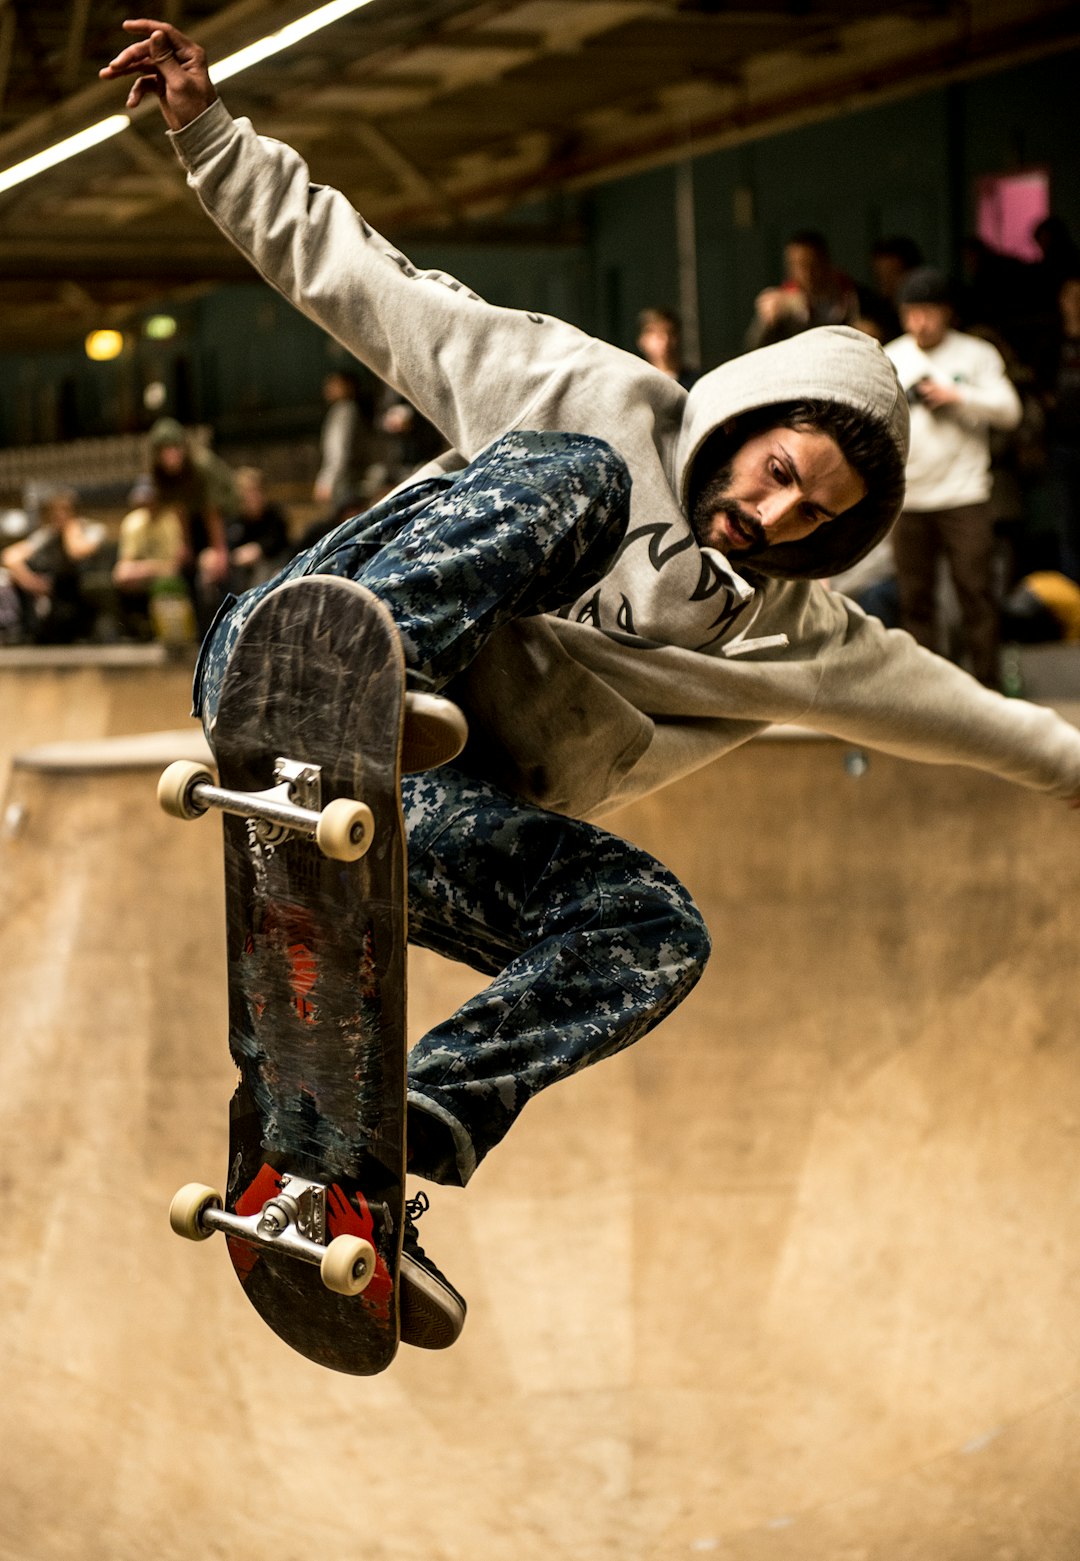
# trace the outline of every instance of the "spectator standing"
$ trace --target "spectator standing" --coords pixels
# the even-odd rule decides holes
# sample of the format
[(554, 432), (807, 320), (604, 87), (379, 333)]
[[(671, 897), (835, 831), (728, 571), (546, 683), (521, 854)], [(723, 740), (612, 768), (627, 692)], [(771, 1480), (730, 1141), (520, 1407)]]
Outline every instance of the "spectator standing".
[(654, 367), (688, 391), (700, 376), (698, 372), (685, 364), (682, 357), (681, 324), (679, 316), (672, 310), (661, 308), (646, 308), (639, 313), (637, 344), (639, 352)]
[(861, 314), (880, 328), (880, 339), (884, 342), (894, 339), (902, 330), (898, 309), (898, 295), (901, 284), (910, 273), (922, 264), (922, 253), (916, 242), (905, 234), (881, 238), (872, 245), (870, 262), (873, 284), (871, 289), (861, 290)]
[(747, 347), (753, 348), (787, 338), (813, 326), (836, 324), (854, 325), (863, 317), (858, 291), (853, 281), (833, 264), (827, 240), (819, 231), (806, 229), (793, 234), (784, 247), (785, 278), (779, 287), (764, 289), (755, 302), (755, 314), (747, 336)]
[(91, 635), (96, 611), (94, 604), (82, 591), (84, 566), (98, 553), (102, 542), (100, 528), (76, 515), (77, 494), (70, 488), (56, 488), (46, 493), (39, 502), (39, 526), (23, 539), (6, 547), (0, 557), (0, 567), (7, 571), (20, 603), (23, 638), (38, 644), (68, 644)]
[(327, 404), (320, 432), (320, 467), (313, 486), (313, 498), (336, 511), (351, 500), (358, 488), (358, 455), (362, 429), (360, 408), (358, 403), (359, 383), (357, 375), (351, 371), (335, 370), (326, 376), (323, 385), (323, 397)]
[(893, 534), (902, 625), (922, 644), (934, 649), (936, 638), (936, 586), (939, 557), (945, 556), (956, 589), (968, 654), (974, 674), (986, 686), (998, 686), (999, 613), (994, 582), (994, 532), (991, 496), (990, 430), (1018, 427), (1022, 407), (999, 352), (988, 342), (953, 329), (953, 293), (945, 275), (927, 266), (913, 271), (900, 287), (899, 302), (905, 333), (886, 347), (911, 407), (911, 438), (904, 509)]
[(1061, 217), (1049, 214), (1032, 229), (1032, 238), (1040, 251), (1041, 259), (1035, 263), (1035, 284), (1040, 301), (1045, 299), (1052, 308), (1057, 304), (1062, 286), (1069, 279), (1080, 275), (1080, 249), (1072, 237), (1067, 225)]
[(358, 495), (348, 495), (336, 511), (343, 520), (361, 506), (366, 508), (379, 501), (422, 466), (445, 450), (445, 441), (431, 422), (420, 414), (414, 406), (386, 384), (381, 384), (376, 399), (372, 445), (373, 460), (364, 472)]
[(1045, 390), (1050, 482), (1053, 496), (1061, 570), (1072, 580), (1080, 583), (1080, 274), (1063, 280), (1058, 293), (1059, 327), (1051, 355)]

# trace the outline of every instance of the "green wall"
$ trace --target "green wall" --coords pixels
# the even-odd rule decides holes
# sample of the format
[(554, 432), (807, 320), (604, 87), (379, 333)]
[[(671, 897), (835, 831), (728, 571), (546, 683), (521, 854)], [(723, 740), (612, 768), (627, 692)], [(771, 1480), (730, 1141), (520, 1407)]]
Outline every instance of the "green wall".
[[(693, 168), (703, 361), (707, 367), (739, 351), (757, 290), (779, 278), (783, 240), (796, 227), (816, 227), (828, 234), (837, 263), (858, 279), (867, 280), (870, 245), (884, 233), (909, 232), (929, 259), (953, 267), (962, 235), (972, 224), (975, 181), (980, 175), (1040, 164), (1050, 170), (1054, 207), (1080, 239), (1080, 163), (1075, 154), (1075, 93), (1080, 51), (695, 158)], [(116, 364), (91, 365), (76, 345), (67, 353), (0, 357), (0, 442), (14, 444), (128, 431), (148, 426), (141, 387), (153, 378), (168, 385), (168, 410), (187, 420), (213, 422), (220, 441), (266, 434), (285, 437), (312, 431), (321, 415), (320, 384), (328, 367), (349, 362), (339, 349), (262, 284), (224, 287), (171, 310), (180, 319), (179, 335), (167, 344), (136, 343)], [(418, 266), (440, 266), (494, 301), (561, 315), (628, 348), (633, 346), (637, 312), (646, 305), (678, 305), (674, 168), (666, 168), (610, 182), (575, 200), (554, 195), (507, 218), (519, 230), (510, 246), (402, 242)], [(584, 233), (579, 245), (532, 242), (530, 224), (551, 226), (569, 217)]]

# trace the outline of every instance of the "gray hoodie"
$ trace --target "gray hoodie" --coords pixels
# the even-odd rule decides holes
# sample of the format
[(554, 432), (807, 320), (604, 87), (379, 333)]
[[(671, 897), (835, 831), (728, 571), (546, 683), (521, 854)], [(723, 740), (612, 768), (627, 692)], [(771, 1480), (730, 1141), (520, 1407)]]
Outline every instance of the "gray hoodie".
[(741, 357), (703, 376), (688, 393), (642, 360), (547, 316), (491, 306), (444, 272), (420, 271), (369, 226), (340, 193), (314, 184), (299, 154), (231, 118), (220, 101), (171, 139), (208, 214), (274, 287), (417, 407), (452, 446), (443, 468), (461, 465), (510, 428), (575, 431), (605, 439), (621, 452), (633, 477), (630, 523), (622, 553), (603, 582), (557, 616), (523, 620), (498, 633), (473, 665), (462, 690), (486, 774), (525, 799), (578, 816), (595, 816), (709, 762), (774, 722), (796, 723), (914, 759), (971, 764), (1060, 797), (1080, 793), (1080, 733), (1049, 711), (996, 695), (811, 578), (852, 564), (886, 533), (898, 503), (874, 494), (804, 543), (769, 550), (750, 572), (694, 540), (685, 511), (696, 456), (715, 430), (741, 412), (811, 396), (863, 409), (890, 427), (899, 464), (906, 453), (907, 409), (890, 363), (875, 341), (845, 327), (825, 327)]

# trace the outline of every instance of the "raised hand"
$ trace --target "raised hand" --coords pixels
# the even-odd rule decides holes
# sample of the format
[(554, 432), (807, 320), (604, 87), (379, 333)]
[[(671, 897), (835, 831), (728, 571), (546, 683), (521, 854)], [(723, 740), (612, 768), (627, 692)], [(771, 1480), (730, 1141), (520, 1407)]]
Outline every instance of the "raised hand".
[(169, 23), (148, 19), (124, 21), (124, 30), (143, 36), (116, 56), (99, 74), (102, 79), (111, 80), (127, 76), (135, 76), (126, 103), (127, 108), (136, 108), (149, 91), (157, 96), (163, 115), (170, 129), (178, 130), (190, 123), (216, 100), (216, 92), (210, 80), (205, 51)]

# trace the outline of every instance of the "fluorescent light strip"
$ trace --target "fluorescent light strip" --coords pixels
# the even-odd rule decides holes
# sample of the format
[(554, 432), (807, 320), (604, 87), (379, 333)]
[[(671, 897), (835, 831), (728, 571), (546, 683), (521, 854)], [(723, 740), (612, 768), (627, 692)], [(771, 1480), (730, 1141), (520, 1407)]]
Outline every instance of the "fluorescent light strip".
[(122, 113), (113, 115), (0, 172), (0, 193), (77, 154), (108, 139), (127, 128), (131, 117)]
[[(211, 79), (215, 84), (225, 80), (287, 48), (306, 37), (370, 3), (370, 0), (332, 0), (303, 17), (225, 58), (210, 68)], [(0, 194), (126, 129), (131, 122), (130, 115), (120, 113), (109, 117), (0, 172)]]
[(210, 67), (210, 77), (215, 83), (223, 81), (245, 69), (287, 48), (304, 38), (370, 3), (370, 0), (330, 0), (330, 2), (216, 63)]

